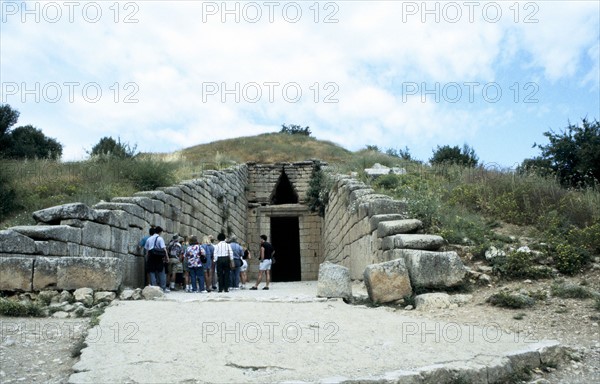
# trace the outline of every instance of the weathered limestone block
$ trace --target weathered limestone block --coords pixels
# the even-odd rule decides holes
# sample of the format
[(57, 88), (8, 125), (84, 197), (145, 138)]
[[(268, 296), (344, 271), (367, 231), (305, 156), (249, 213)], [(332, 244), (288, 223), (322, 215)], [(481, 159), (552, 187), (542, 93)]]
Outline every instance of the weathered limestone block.
[(23, 255), (0, 255), (0, 290), (14, 291), (12, 290), (31, 291), (32, 289), (32, 275), (34, 258)]
[(10, 228), (14, 231), (22, 234), (35, 240), (53, 240), (65, 242), (69, 242), (79, 244), (81, 243), (81, 229), (63, 225), (38, 225), (36, 226), (18, 226)]
[(56, 258), (40, 257), (35, 258), (35, 267), (33, 270), (33, 291), (39, 291), (52, 288), (57, 288), (57, 267)]
[(368, 211), (367, 216), (371, 217), (375, 215), (386, 214), (401, 214), (407, 212), (407, 207), (406, 203), (402, 201), (382, 198), (378, 198), (368, 202)]
[(98, 248), (86, 246), (81, 245), (83, 246), (80, 246), (80, 256), (83, 257), (104, 257), (104, 250)]
[[(340, 265), (326, 262), (319, 265), (317, 292), (317, 297), (340, 298), (345, 298), (347, 299), (352, 297), (352, 287), (349, 269)], [(303, 272), (306, 269), (302, 268)]]
[(81, 244), (85, 246), (107, 250), (109, 250), (111, 245), (111, 227), (109, 226), (87, 221), (89, 222), (84, 222), (84, 226), (82, 229), (82, 237)]
[(115, 292), (105, 291), (99, 291), (94, 293), (93, 297), (93, 301), (94, 305), (103, 302), (109, 303), (113, 301), (116, 297), (116, 293)]
[(71, 203), (52, 207), (33, 212), (33, 217), (37, 222), (58, 224), (57, 223), (62, 220), (72, 219), (89, 220), (95, 220), (95, 211), (83, 203)]
[[(127, 229), (131, 220), (134, 216), (124, 211), (120, 210), (96, 209), (96, 222), (102, 224), (108, 225), (112, 227), (116, 227), (124, 229)], [(136, 219), (140, 219), (136, 217)]]
[(142, 295), (146, 300), (159, 299), (160, 299), (165, 297), (165, 295), (160, 287), (156, 286), (146, 286), (142, 291)]
[(408, 233), (413, 232), (422, 227), (422, 221), (415, 219), (407, 219), (405, 220), (385, 221), (378, 223), (377, 232), (378, 236), (381, 238), (398, 234), (404, 234)]
[(143, 256), (137, 256), (130, 254), (122, 255), (120, 254), (116, 256), (123, 261), (123, 278), (122, 285), (129, 287), (143, 287), (145, 280), (145, 260)]
[(168, 201), (168, 195), (166, 195), (163, 191), (159, 191), (155, 190), (157, 191), (143, 191), (134, 193), (134, 196), (138, 196), (145, 197), (155, 200), (159, 200), (165, 203)]
[(141, 219), (144, 219), (144, 209), (136, 204), (127, 203), (107, 202), (102, 202), (100, 203), (96, 204), (92, 207), (95, 209), (121, 210), (124, 211)]
[(426, 288), (447, 288), (461, 285), (466, 274), (466, 270), (459, 256), (454, 252), (437, 252), (417, 250), (401, 249), (388, 251), (398, 257), (403, 257), (408, 270), (413, 287)]
[(83, 303), (86, 307), (91, 307), (94, 303), (94, 290), (88, 287), (81, 287), (83, 288), (79, 288), (74, 291), (74, 297), (75, 301)]
[(364, 269), (364, 280), (370, 300), (376, 303), (385, 303), (395, 301), (412, 294), (412, 287), (408, 272), (403, 259), (398, 259), (387, 262), (369, 265)]
[(104, 257), (102, 258), (62, 258), (58, 259), (57, 268), (57, 284), (59, 289), (75, 289), (83, 287), (89, 287), (95, 290), (117, 291), (122, 283), (124, 267), (122, 260), (118, 258)]
[(437, 292), (435, 293), (430, 293), (418, 295), (415, 298), (415, 305), (417, 310), (425, 311), (435, 309), (442, 309), (449, 308), (451, 303), (450, 301), (450, 297), (447, 293), (441, 292)]
[(377, 229), (380, 222), (391, 221), (395, 221), (402, 220), (406, 219), (406, 215), (398, 213), (394, 214), (385, 214), (375, 215), (369, 218), (370, 230), (370, 231), (374, 231)]
[(129, 235), (128, 231), (117, 228), (111, 228), (111, 234), (110, 239), (111, 237), (110, 249), (115, 252), (122, 253), (128, 253)]
[(22, 234), (10, 229), (0, 231), (0, 252), (5, 253), (30, 254), (37, 253), (36, 245), (34, 240)]
[(447, 242), (440, 236), (434, 235), (408, 234), (399, 234), (397, 235), (390, 236), (383, 238), (381, 246), (383, 250), (396, 249), (400, 249), (404, 248), (409, 249), (432, 250), (437, 250)]
[(56, 241), (50, 241), (35, 241), (36, 253), (46, 256), (77, 256), (75, 255), (69, 255), (69, 248), (68, 243)]
[(153, 212), (154, 208), (154, 203), (150, 198), (141, 196), (135, 196), (131, 197), (116, 197), (111, 199), (111, 202), (124, 203), (136, 204), (143, 208), (144, 210), (148, 211)]

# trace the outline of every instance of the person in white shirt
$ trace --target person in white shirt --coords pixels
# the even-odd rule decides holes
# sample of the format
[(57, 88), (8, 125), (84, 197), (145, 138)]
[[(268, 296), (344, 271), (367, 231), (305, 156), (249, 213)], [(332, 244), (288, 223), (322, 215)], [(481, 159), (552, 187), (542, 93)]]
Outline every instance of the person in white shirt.
[(230, 245), (225, 241), (226, 237), (224, 233), (219, 233), (217, 237), (218, 243), (214, 248), (213, 261), (217, 265), (218, 285), (218, 292), (229, 292), (230, 273), (233, 262), (233, 252)]

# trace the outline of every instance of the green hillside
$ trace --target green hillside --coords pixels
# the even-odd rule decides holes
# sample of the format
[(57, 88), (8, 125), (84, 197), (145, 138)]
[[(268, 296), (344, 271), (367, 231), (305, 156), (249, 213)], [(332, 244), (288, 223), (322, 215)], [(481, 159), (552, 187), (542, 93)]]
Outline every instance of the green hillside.
[(193, 162), (210, 162), (228, 160), (238, 163), (251, 162), (271, 163), (300, 161), (310, 159), (318, 159), (330, 162), (341, 162), (346, 161), (352, 157), (352, 153), (338, 145), (331, 142), (319, 140), (303, 135), (296, 135), (277, 133), (268, 133), (260, 135), (222, 140), (199, 145), (184, 149), (178, 152), (185, 160)]

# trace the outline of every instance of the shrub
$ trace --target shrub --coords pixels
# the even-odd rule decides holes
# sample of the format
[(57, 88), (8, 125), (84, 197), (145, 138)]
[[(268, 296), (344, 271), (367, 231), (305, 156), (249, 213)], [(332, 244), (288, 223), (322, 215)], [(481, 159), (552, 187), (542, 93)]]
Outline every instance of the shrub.
[(535, 265), (533, 253), (528, 252), (518, 251), (514, 251), (509, 253), (506, 257), (496, 257), (494, 260), (494, 270), (501, 275), (508, 278), (524, 278), (535, 279), (549, 277), (552, 272), (550, 268)]
[(567, 243), (561, 243), (557, 245), (555, 250), (552, 255), (555, 262), (556, 267), (560, 272), (568, 275), (572, 275), (580, 271), (580, 270), (585, 264), (589, 262), (590, 257), (588, 252), (584, 249), (572, 245)]
[(579, 285), (567, 283), (554, 283), (551, 287), (551, 292), (553, 296), (563, 298), (570, 298), (585, 299), (594, 297), (594, 293), (587, 288)]
[(398, 187), (401, 183), (400, 178), (398, 175), (392, 174), (387, 174), (389, 175), (384, 175), (380, 176), (376, 179), (374, 183), (376, 187), (383, 188), (383, 189), (392, 190)]
[(174, 173), (177, 164), (154, 160), (149, 158), (143, 158), (141, 159), (125, 160), (120, 162), (123, 176), (128, 180), (132, 182), (135, 188), (142, 191), (147, 190), (153, 190), (159, 187), (168, 186), (175, 182)]
[(33, 303), (23, 303), (11, 300), (0, 298), (0, 315), (15, 317), (43, 317), (44, 313), (42, 308), (40, 305)]
[(516, 309), (530, 307), (535, 304), (535, 300), (528, 296), (520, 294), (513, 294), (506, 292), (501, 292), (490, 296), (487, 300), (491, 305), (509, 308)]

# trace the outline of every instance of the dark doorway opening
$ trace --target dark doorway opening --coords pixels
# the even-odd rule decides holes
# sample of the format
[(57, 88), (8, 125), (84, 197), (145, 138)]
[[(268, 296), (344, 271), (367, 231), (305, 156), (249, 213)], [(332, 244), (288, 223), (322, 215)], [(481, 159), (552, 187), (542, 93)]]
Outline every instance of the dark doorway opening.
[(271, 277), (274, 282), (301, 281), (300, 243), (299, 230), (299, 221), (298, 217), (271, 217), (271, 242), (275, 250), (276, 263), (272, 267)]
[(298, 196), (291, 183), (285, 171), (282, 172), (278, 180), (273, 194), (271, 198), (271, 204), (275, 205), (284, 204), (298, 204)]

